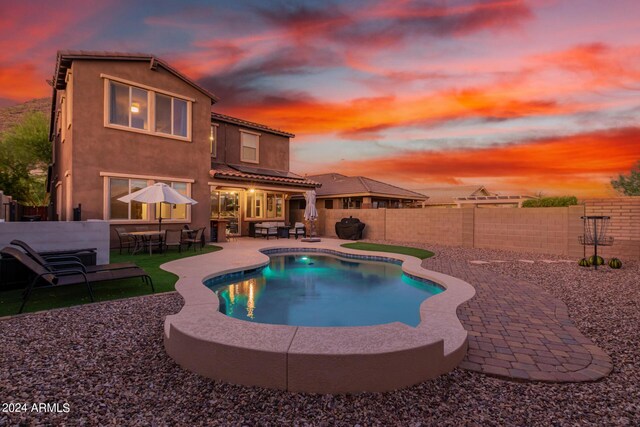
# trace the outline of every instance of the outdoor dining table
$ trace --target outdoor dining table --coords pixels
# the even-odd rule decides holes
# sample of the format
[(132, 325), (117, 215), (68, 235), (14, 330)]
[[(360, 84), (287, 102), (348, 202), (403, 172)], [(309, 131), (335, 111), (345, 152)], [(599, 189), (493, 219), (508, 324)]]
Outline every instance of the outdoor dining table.
[[(134, 232), (128, 232), (127, 235), (134, 237), (135, 241), (135, 246), (132, 252), (134, 254), (144, 249), (145, 243), (153, 237), (158, 236), (161, 242), (164, 235), (166, 231), (136, 231)], [(149, 244), (149, 254), (152, 255), (152, 246), (153, 245)]]

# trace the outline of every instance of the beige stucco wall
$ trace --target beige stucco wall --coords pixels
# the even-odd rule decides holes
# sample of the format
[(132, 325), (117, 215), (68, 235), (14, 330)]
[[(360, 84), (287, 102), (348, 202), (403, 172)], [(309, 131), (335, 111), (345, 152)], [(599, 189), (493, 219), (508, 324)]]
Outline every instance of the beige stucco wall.
[[(213, 123), (218, 124), (217, 135), (217, 146), (216, 155), (213, 159), (214, 162), (226, 163), (256, 167), (289, 171), (289, 138), (242, 126), (236, 124), (213, 120)], [(241, 137), (240, 132), (241, 129), (260, 134), (259, 143), (259, 164), (242, 162), (240, 159), (240, 142)]]
[[(201, 202), (191, 208), (191, 227), (208, 226), (209, 210), (209, 189), (208, 184), (210, 164), (209, 143), (211, 100), (206, 95), (162, 68), (152, 71), (147, 62), (77, 60), (72, 64), (73, 110), (65, 142), (57, 141), (54, 170), (54, 180), (64, 182), (63, 200), (54, 202), (65, 204), (66, 193), (70, 190), (72, 207), (82, 204), (82, 219), (104, 219), (104, 180), (100, 172), (188, 179), (193, 179), (190, 196)], [(104, 81), (100, 74), (105, 74), (195, 99), (192, 105), (191, 142), (104, 127)], [(64, 179), (66, 171), (70, 173), (71, 190)], [(115, 232), (111, 229), (111, 242), (116, 241)], [(68, 220), (63, 207), (61, 220)], [(182, 226), (176, 223), (174, 227)]]
[[(600, 253), (607, 257), (640, 260), (640, 197), (585, 200), (582, 205), (563, 208), (516, 208), (506, 209), (469, 207), (456, 209), (367, 209), (335, 210), (319, 209), (318, 231), (322, 236), (335, 237), (334, 224), (342, 218), (350, 216), (356, 217), (367, 224), (364, 239), (382, 239), (401, 242), (415, 242), (527, 252), (554, 254), (575, 258), (582, 257), (584, 248), (579, 244), (578, 238), (583, 232), (583, 221), (579, 218), (584, 215), (607, 215), (612, 217), (608, 235), (615, 237), (614, 245), (610, 247), (600, 247)], [(292, 210), (290, 218), (295, 221), (302, 218), (303, 210)], [(593, 251), (589, 246), (586, 251), (588, 257)]]

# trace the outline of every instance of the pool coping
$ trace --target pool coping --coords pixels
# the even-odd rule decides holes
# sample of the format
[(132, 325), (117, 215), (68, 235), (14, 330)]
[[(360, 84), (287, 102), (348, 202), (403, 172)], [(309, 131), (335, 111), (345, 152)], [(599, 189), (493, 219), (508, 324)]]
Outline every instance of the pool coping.
[[(222, 243), (223, 250), (173, 261), (162, 265), (162, 269), (179, 275), (175, 288), (185, 301), (180, 313), (166, 317), (164, 332), (164, 343), (167, 353), (184, 368), (207, 377), (232, 383), (301, 392), (332, 393), (374, 392), (394, 390), (430, 379), (454, 369), (467, 352), (467, 333), (456, 313), (457, 307), (474, 296), (475, 288), (463, 280), (420, 267), (422, 260), (408, 255), (347, 249), (339, 246), (350, 241), (330, 239), (309, 243), (288, 239), (270, 240), (241, 238), (238, 242)], [(219, 312), (219, 299), (203, 282), (213, 277), (260, 267), (268, 263), (269, 257), (260, 251), (277, 249), (306, 250), (318, 249), (376, 259), (385, 258), (401, 261), (402, 270), (407, 274), (432, 281), (446, 290), (427, 299), (420, 306), (420, 324), (414, 328), (399, 322), (373, 326), (351, 327), (310, 327), (253, 323), (229, 317)]]

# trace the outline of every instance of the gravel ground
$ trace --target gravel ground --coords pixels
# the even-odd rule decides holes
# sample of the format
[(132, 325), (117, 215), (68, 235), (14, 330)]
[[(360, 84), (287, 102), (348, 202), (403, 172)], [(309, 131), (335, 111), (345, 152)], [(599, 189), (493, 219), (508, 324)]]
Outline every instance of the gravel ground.
[[(131, 299), (23, 316), (0, 321), (0, 403), (69, 403), (69, 413), (0, 413), (0, 424), (143, 425), (406, 425), (640, 425), (640, 353), (639, 349), (640, 301), (640, 265), (628, 261), (622, 270), (614, 271), (604, 268), (597, 272), (580, 268), (573, 264), (527, 264), (515, 262), (474, 266), (532, 282), (565, 302), (578, 328), (612, 356), (615, 371), (598, 383), (554, 384), (510, 382), (459, 369), (426, 383), (391, 393), (338, 396), (298, 394), (230, 385), (205, 379), (181, 369), (166, 356), (162, 343), (163, 317), (181, 309), (181, 298), (175, 293)], [(558, 257), (469, 249), (423, 246), (437, 251), (439, 255), (471, 260), (553, 259)]]

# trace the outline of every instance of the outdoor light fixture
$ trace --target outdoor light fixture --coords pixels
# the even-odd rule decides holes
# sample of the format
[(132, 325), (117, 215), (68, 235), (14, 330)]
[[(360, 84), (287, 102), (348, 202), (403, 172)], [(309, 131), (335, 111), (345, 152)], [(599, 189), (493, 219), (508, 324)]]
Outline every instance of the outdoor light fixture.
[(140, 109), (140, 107), (139, 103), (135, 102), (133, 102), (130, 109), (132, 113), (139, 113)]
[(254, 193), (255, 191), (255, 189), (254, 188), (250, 188), (249, 191), (250, 193)]

